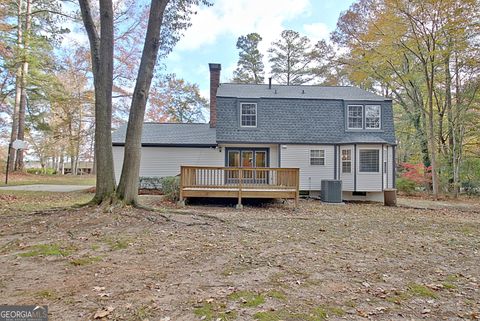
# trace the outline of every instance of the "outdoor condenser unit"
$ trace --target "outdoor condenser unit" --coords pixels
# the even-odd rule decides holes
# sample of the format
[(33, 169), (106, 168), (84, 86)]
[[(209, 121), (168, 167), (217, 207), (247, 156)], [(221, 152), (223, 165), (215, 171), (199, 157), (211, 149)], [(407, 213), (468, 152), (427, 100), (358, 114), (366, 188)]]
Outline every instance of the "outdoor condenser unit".
[(340, 180), (322, 180), (321, 183), (321, 199), (323, 202), (332, 203), (341, 203), (342, 201), (342, 181)]

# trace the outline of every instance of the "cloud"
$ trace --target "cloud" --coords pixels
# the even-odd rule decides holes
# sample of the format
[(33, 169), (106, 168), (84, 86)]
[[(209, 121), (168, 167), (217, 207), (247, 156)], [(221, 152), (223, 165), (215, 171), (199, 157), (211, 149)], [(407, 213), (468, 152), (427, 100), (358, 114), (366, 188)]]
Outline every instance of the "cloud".
[(306, 36), (310, 38), (312, 42), (316, 42), (323, 39), (327, 40), (329, 37), (330, 30), (326, 24), (319, 22), (317, 23), (307, 24), (303, 25), (303, 28)]
[(177, 47), (180, 50), (196, 50), (203, 46), (210, 45), (214, 43), (221, 36), (227, 35), (237, 37), (252, 32), (258, 32), (264, 39), (263, 44), (267, 47), (270, 45), (284, 28), (282, 23), (300, 15), (307, 14), (310, 6), (310, 0), (299, 0), (295, 1), (287, 0), (219, 0), (211, 7), (199, 7), (196, 15), (192, 17), (192, 26), (186, 31), (184, 36), (180, 41)]

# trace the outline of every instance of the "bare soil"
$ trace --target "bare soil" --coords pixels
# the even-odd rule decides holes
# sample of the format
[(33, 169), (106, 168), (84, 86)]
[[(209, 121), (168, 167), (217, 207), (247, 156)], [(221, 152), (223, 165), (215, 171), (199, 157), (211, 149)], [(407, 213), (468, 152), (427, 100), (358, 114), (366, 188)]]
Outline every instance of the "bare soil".
[(480, 213), (471, 207), (436, 209), (388, 208), (378, 204), (327, 205), (314, 200), (301, 200), (299, 210), (293, 211), (290, 204), (273, 203), (262, 206), (248, 206), (240, 211), (224, 205), (194, 205), (179, 209), (158, 200), (159, 196), (143, 196), (149, 205), (163, 206), (164, 211), (156, 212), (128, 208), (109, 212), (96, 208), (30, 212), (0, 208), (2, 226), (0, 234), (0, 303), (5, 304), (48, 304), (51, 320), (259, 320), (475, 320), (480, 318)]

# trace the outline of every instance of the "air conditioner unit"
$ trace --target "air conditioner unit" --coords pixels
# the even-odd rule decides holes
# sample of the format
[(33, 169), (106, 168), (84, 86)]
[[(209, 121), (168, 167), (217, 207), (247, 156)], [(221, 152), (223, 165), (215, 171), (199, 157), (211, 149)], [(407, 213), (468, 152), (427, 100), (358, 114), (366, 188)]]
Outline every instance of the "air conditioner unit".
[(342, 203), (342, 181), (340, 180), (322, 180), (321, 183), (321, 199), (323, 202), (332, 203)]

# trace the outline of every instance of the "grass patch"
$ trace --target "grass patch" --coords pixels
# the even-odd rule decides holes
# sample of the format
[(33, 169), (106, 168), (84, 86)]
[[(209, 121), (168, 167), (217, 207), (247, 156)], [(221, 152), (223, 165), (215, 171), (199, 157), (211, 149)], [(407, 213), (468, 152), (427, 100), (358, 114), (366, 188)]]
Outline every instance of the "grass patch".
[(337, 316), (341, 316), (345, 315), (345, 311), (341, 308), (336, 306), (334, 306), (323, 305), (318, 307), (313, 310), (313, 313), (317, 319), (318, 320), (322, 320), (327, 318), (332, 315)]
[(148, 318), (152, 316), (152, 311), (151, 307), (144, 305), (142, 305), (136, 309), (134, 313), (135, 319), (136, 320), (148, 320)]
[[(37, 184), (64, 185), (95, 185), (95, 175), (84, 175), (80, 176), (72, 175), (39, 175), (22, 173), (20, 174), (17, 173), (9, 175), (9, 179), (8, 186), (28, 185)], [(0, 181), (0, 186), (7, 186), (3, 183), (5, 182), (4, 175), (0, 175), (0, 176), (4, 178)]]
[(34, 293), (34, 297), (38, 299), (43, 299), (54, 300), (58, 298), (58, 296), (55, 291), (51, 290), (42, 290)]
[(445, 289), (450, 290), (456, 289), (459, 287), (454, 283), (458, 282), (459, 277), (455, 274), (451, 274), (446, 277), (444, 282), (442, 284)]
[(393, 295), (386, 298), (386, 301), (397, 304), (401, 304), (401, 303), (409, 298), (409, 296), (406, 292), (400, 291), (395, 291)]
[(455, 284), (448, 282), (443, 282), (442, 284), (445, 289), (450, 290), (457, 289), (457, 286)]
[(260, 321), (280, 321), (284, 320), (295, 321), (321, 321), (322, 319), (315, 318), (315, 316), (302, 313), (292, 312), (285, 310), (280, 310), (276, 311), (264, 311), (258, 312), (254, 314), (254, 319)]
[(201, 306), (194, 309), (194, 314), (199, 317), (206, 321), (214, 321), (218, 320), (225, 321), (230, 321), (236, 319), (237, 315), (236, 311), (225, 311), (226, 305), (213, 302), (207, 302)]
[(258, 312), (254, 314), (254, 319), (260, 321), (280, 321), (284, 320), (299, 321), (322, 321), (326, 320), (329, 316), (336, 316), (340, 317), (345, 315), (345, 311), (340, 307), (325, 305), (323, 305), (318, 307), (311, 310), (310, 312), (306, 313), (298, 311), (281, 310), (273, 311), (264, 311)]
[(60, 245), (56, 244), (40, 244), (29, 247), (30, 250), (26, 252), (22, 253), (19, 254), (20, 257), (25, 257), (46, 256), (62, 256), (64, 257), (69, 255), (74, 252), (74, 248), (65, 249), (60, 247)]
[(267, 298), (268, 297), (273, 298), (278, 300), (285, 301), (286, 299), (286, 295), (281, 291), (275, 290), (271, 290), (266, 293)]
[(124, 238), (119, 238), (115, 239), (111, 238), (107, 238), (106, 240), (105, 238), (105, 243), (109, 246), (111, 251), (121, 250), (124, 249), (128, 248), (130, 241), (130, 239)]
[(245, 307), (256, 307), (264, 303), (265, 303), (265, 298), (263, 294), (259, 294), (252, 291), (237, 291), (228, 295), (228, 299), (239, 302)]
[(408, 290), (409, 293), (413, 296), (423, 297), (428, 298), (436, 298), (438, 297), (436, 293), (434, 291), (423, 285), (414, 283), (412, 283), (407, 286)]
[(70, 260), (69, 264), (76, 266), (83, 266), (92, 264), (101, 260), (103, 258), (99, 256), (86, 256), (84, 257), (78, 258)]

